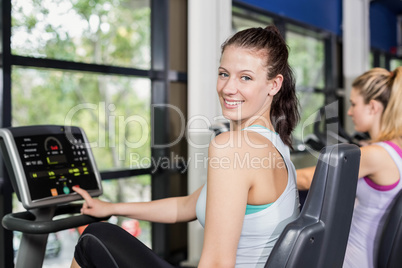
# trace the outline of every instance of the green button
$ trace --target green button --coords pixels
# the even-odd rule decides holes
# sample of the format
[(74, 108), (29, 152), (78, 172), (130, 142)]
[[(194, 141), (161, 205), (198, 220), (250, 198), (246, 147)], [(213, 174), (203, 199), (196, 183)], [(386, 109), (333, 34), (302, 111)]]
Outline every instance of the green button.
[(63, 191), (65, 194), (69, 194), (70, 193), (70, 189), (66, 186), (63, 187)]

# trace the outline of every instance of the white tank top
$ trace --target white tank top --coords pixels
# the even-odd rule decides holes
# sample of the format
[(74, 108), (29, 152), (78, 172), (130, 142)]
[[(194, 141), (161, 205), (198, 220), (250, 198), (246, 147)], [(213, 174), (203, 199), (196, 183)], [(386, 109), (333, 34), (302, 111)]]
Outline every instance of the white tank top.
[[(290, 159), (290, 155), (289, 148), (283, 143), (278, 134), (260, 126), (251, 126), (245, 129), (254, 131), (262, 135), (271, 141), (281, 155), (286, 165), (288, 173), (288, 182), (286, 188), (279, 198), (267, 208), (255, 213), (245, 215), (243, 225), (237, 250), (236, 263), (236, 268), (243, 268), (264, 267), (270, 253), (279, 236), (287, 224), (295, 219), (299, 214), (299, 204), (298, 193), (296, 185), (296, 172), (293, 164)], [(196, 208), (196, 214), (199, 221), (204, 227), (205, 223), (205, 217), (207, 185), (205, 184), (198, 198)]]
[[(384, 221), (389, 212), (389, 205), (397, 194), (402, 188), (402, 183), (400, 178), (398, 182), (392, 186), (381, 186), (375, 185), (369, 178), (360, 178), (357, 184), (357, 188), (355, 204), (349, 237), (343, 267), (346, 268), (353, 268), (358, 267), (371, 268), (376, 267), (377, 258), (376, 254), (378, 250), (380, 235), (383, 229)], [(389, 142), (375, 143), (385, 148), (390, 155), (397, 166), (401, 177), (402, 173), (402, 152), (400, 148), (394, 144)]]

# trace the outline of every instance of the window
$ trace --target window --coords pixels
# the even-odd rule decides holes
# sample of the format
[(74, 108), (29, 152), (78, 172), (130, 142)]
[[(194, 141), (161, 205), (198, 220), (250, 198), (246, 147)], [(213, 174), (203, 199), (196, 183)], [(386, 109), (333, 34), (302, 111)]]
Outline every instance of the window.
[[(136, 1), (128, 0), (104, 1), (74, 0), (53, 0), (35, 1), (9, 0), (2, 2), (2, 8), (11, 12), (11, 21), (2, 25), (3, 39), (9, 33), (9, 44), (1, 42), (2, 68), (10, 68), (10, 72), (2, 72), (0, 77), (3, 82), (2, 95), (5, 112), (3, 126), (16, 126), (42, 124), (76, 125), (83, 128), (91, 143), (96, 162), (103, 179), (104, 194), (101, 198), (116, 202), (145, 201), (151, 200), (153, 174), (150, 167), (153, 151), (150, 147), (153, 139), (166, 134), (158, 130), (152, 135), (152, 104), (161, 102), (152, 100), (153, 83), (158, 82), (158, 91), (163, 91), (168, 80), (163, 76), (168, 66), (162, 64), (164, 55), (160, 51), (164, 50), (166, 45), (159, 34), (157, 45), (152, 44), (151, 33), (151, 19), (157, 31), (165, 31), (160, 25), (166, 25), (163, 16), (152, 16), (151, 9), (157, 14), (164, 14), (166, 0), (144, 0)], [(151, 223), (112, 216), (111, 221), (120, 225), (152, 248), (153, 243)], [(71, 239), (71, 230), (62, 231), (49, 238), (49, 244), (55, 245), (64, 244), (60, 247), (72, 255), (75, 243), (82, 228), (76, 228), (75, 237)], [(69, 266), (72, 257), (61, 253), (47, 254), (43, 267), (62, 267)], [(156, 46), (159, 68), (153, 71), (152, 46)], [(13, 212), (23, 209), (14, 194)], [(64, 262), (54, 256), (63, 254)], [(15, 233), (16, 250), (19, 236)], [(163, 252), (164, 248), (158, 246), (158, 251)], [(11, 99), (11, 104), (7, 102), (7, 98)]]
[(394, 58), (396, 59), (391, 59), (390, 64), (390, 69), (391, 71), (397, 68), (398, 67), (402, 66), (402, 59)]
[[(98, 74), (39, 68), (27, 68), (13, 67), (12, 72), (13, 87), (12, 94), (12, 125), (17, 126), (43, 124), (62, 124), (79, 126), (83, 128), (91, 144), (94, 155), (100, 171), (125, 168), (141, 168), (136, 163), (136, 159), (150, 159), (151, 150), (150, 143), (150, 80), (145, 78)], [(151, 162), (146, 163), (142, 160), (142, 168)]]
[(391, 56), (389, 53), (376, 49), (372, 48), (370, 52), (370, 68), (378, 67), (388, 69), (390, 68)]
[(12, 54), (23, 56), (109, 65), (146, 69), (150, 69), (150, 5), (149, 0), (139, 1), (120, 0), (116, 1), (90, 1), (86, 0), (76, 1), (47, 0), (41, 1), (30, 1), (12, 0), (12, 21), (11, 46)]
[(288, 45), (290, 49), (289, 62), (294, 72), (296, 80), (296, 88), (301, 108), (301, 119), (293, 134), (294, 144), (295, 149), (301, 151), (305, 150), (304, 143), (306, 136), (313, 133), (313, 124), (305, 124), (305, 122), (311, 121), (311, 117), (315, 117), (320, 107), (324, 106), (326, 102), (325, 96), (326, 86), (325, 67), (325, 39), (323, 34), (319, 31), (304, 27), (291, 22), (272, 14), (262, 11), (250, 10), (234, 3), (232, 11), (232, 27), (234, 32), (250, 27), (264, 27), (269, 24), (275, 24), (280, 29), (285, 29), (284, 34)]
[(273, 23), (273, 19), (263, 15), (237, 7), (233, 7), (232, 10), (232, 27), (233, 33), (252, 27), (265, 27), (268, 25)]
[(293, 134), (295, 146), (300, 146), (295, 148), (303, 151), (303, 143), (308, 135), (313, 133), (313, 124), (306, 124), (306, 120), (315, 115), (318, 110), (325, 104), (324, 86), (325, 82), (324, 71), (325, 66), (324, 61), (325, 56), (324, 51), (324, 40), (316, 33), (291, 24), (287, 24), (286, 39), (290, 49), (289, 62), (294, 72), (296, 80), (296, 87), (301, 109), (301, 119)]

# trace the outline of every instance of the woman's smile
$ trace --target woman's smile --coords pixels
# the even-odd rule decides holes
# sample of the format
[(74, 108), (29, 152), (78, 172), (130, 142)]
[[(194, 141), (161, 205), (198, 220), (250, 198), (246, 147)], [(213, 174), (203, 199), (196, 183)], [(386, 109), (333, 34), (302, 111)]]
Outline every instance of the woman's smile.
[(245, 102), (241, 100), (233, 100), (224, 98), (224, 103), (226, 108), (231, 109), (237, 108)]

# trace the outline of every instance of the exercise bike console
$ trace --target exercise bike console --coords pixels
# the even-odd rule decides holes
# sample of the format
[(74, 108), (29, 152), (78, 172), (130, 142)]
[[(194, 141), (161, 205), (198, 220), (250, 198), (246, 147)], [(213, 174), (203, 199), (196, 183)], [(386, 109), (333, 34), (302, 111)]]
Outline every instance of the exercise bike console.
[[(95, 221), (104, 220), (84, 215), (70, 215), (79, 213), (80, 205), (70, 203), (83, 198), (72, 190), (72, 186), (78, 186), (88, 191), (91, 196), (98, 196), (102, 194), (101, 178), (96, 166), (87, 138), (83, 130), (78, 127), (50, 125), (14, 127), (0, 129), (0, 146), (2, 154), (13, 188), (22, 204), (27, 211), (8, 214), (3, 218), (2, 223), (6, 229), (24, 232), (17, 260), (16, 267), (26, 267), (28, 258), (30, 267), (42, 267), (48, 233), (85, 225)], [(67, 217), (55, 220), (52, 218), (67, 213)]]
[(27, 127), (21, 127), (0, 129), (1, 145), (2, 152), (11, 181), (18, 197), (26, 209), (48, 206), (58, 204), (67, 203), (82, 198), (72, 190), (72, 186), (76, 185), (85, 189), (93, 196), (99, 196), (102, 192), (101, 179), (91, 152), (89, 147), (89, 143), (82, 129), (75, 127), (51, 126), (29, 126)]

